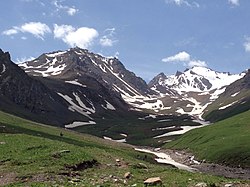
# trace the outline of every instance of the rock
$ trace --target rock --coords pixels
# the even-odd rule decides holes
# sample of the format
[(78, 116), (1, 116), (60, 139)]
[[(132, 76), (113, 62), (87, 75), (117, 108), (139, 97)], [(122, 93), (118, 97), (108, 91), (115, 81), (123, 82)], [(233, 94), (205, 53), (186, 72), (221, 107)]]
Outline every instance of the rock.
[(160, 151), (161, 148), (155, 148), (154, 151)]
[(118, 159), (116, 159), (116, 162), (120, 162), (120, 160)]
[(138, 184), (133, 184), (132, 187), (136, 187), (137, 185)]
[(124, 175), (124, 178), (128, 179), (132, 177), (131, 173), (130, 172), (126, 172)]
[(0, 142), (0, 145), (2, 145), (6, 144), (6, 142)]
[(224, 187), (234, 187), (235, 185), (231, 183), (227, 184), (225, 184)]
[(197, 184), (196, 183), (195, 187), (207, 187), (207, 184), (203, 182), (201, 182)]
[(139, 163), (133, 166), (136, 168), (141, 169), (148, 169), (147, 165), (143, 163)]
[(162, 179), (161, 181), (160, 177), (152, 177), (154, 178), (149, 178), (144, 181), (144, 185), (147, 185), (145, 186), (150, 185), (159, 185), (157, 184), (162, 185)]
[(80, 182), (82, 181), (78, 178), (74, 178), (70, 181), (75, 182)]

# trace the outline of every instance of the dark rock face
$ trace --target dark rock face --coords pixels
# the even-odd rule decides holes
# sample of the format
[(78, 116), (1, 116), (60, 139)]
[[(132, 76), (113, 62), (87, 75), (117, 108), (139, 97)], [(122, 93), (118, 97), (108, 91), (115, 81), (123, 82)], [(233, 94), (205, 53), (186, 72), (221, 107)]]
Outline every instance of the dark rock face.
[(152, 79), (148, 84), (149, 87), (153, 87), (155, 85), (159, 84), (159, 82), (163, 81), (168, 78), (167, 77), (164, 73), (163, 73), (161, 73), (159, 74)]
[[(2, 110), (35, 121), (59, 126), (63, 126), (74, 121), (85, 121), (90, 119), (85, 115), (83, 115), (75, 111), (69, 110), (70, 104), (61, 97), (56, 92), (60, 87), (65, 88), (61, 84), (57, 82), (51, 83), (50, 79), (44, 79), (42, 82), (39, 77), (33, 77), (26, 74), (22, 69), (12, 62), (11, 62), (9, 53), (5, 53), (2, 51), (0, 51), (0, 110)], [(98, 91), (106, 93), (106, 88), (102, 88)], [(73, 101), (76, 103), (78, 101)]]
[(45, 85), (40, 84), (35, 80), (31, 78), (22, 70), (15, 64), (11, 62), (10, 58), (9, 53), (3, 53), (1, 50), (0, 57), (0, 65), (2, 68), (2, 72), (0, 78), (0, 92), (1, 96), (17, 104), (22, 106), (28, 110), (32, 112), (39, 113), (48, 110), (43, 101), (45, 98), (49, 98), (50, 94), (49, 92), (43, 93), (45, 92), (42, 91), (47, 89), (43, 86)]

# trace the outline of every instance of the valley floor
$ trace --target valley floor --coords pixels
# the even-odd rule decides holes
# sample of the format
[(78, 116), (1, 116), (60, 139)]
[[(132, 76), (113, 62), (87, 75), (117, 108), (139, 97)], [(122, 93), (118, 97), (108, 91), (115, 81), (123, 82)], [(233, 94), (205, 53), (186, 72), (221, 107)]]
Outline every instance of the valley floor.
[(163, 149), (148, 147), (144, 147), (140, 150), (144, 150), (144, 152), (151, 152), (152, 154), (159, 155), (163, 155), (161, 154), (167, 155), (170, 159), (174, 161), (173, 166), (176, 162), (177, 164), (176, 168), (180, 166), (178, 165), (182, 165), (187, 166), (181, 169), (188, 170), (209, 174), (213, 175), (227, 177), (225, 178), (240, 179), (249, 180), (250, 178), (250, 168), (246, 169), (239, 167), (238, 168), (225, 166), (219, 164), (209, 163), (204, 160), (205, 161), (200, 161), (196, 160), (193, 154), (184, 150)]

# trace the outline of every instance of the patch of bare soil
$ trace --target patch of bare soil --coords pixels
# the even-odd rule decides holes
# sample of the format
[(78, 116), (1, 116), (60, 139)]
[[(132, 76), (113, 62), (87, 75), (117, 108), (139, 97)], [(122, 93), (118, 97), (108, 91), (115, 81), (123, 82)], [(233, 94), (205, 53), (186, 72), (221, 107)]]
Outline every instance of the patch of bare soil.
[(2, 186), (15, 182), (16, 176), (17, 175), (13, 172), (11, 173), (4, 173), (0, 174), (0, 186)]
[(92, 159), (94, 160), (85, 161), (78, 163), (74, 165), (68, 166), (66, 166), (66, 168), (71, 169), (74, 171), (78, 171), (83, 170), (94, 167), (94, 166), (98, 166), (100, 164), (96, 161), (98, 160)]

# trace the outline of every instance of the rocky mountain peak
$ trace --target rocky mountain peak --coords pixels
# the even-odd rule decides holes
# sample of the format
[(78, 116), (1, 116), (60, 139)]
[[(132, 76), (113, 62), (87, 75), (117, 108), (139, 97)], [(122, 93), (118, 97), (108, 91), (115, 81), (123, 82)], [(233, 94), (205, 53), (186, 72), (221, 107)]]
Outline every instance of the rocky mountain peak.
[(151, 80), (148, 84), (149, 87), (151, 87), (157, 84), (161, 84), (161, 82), (165, 80), (166, 78), (167, 80), (167, 76), (162, 72), (160, 73)]
[[(58, 79), (66, 81), (73, 81), (76, 79), (87, 79), (87, 77), (94, 79), (101, 83), (104, 86), (114, 90), (125, 95), (127, 94), (132, 96), (137, 95), (145, 95), (152, 92), (148, 87), (145, 81), (139, 77), (138, 77), (132, 72), (128, 71), (122, 63), (116, 58), (106, 57), (90, 52), (86, 49), (82, 49), (77, 47), (64, 51), (58, 51), (50, 53), (46, 53), (37, 58), (32, 61), (26, 62), (18, 65), (22, 68), (29, 74), (34, 76), (49, 77), (54, 79)], [(88, 81), (83, 84), (88, 86)]]
[(3, 62), (7, 62), (11, 61), (11, 58), (9, 52), (4, 52), (1, 48), (0, 50), (0, 60), (3, 64)]
[(181, 76), (179, 75), (184, 74), (182, 72), (178, 71), (177, 71), (175, 75), (176, 76)]

